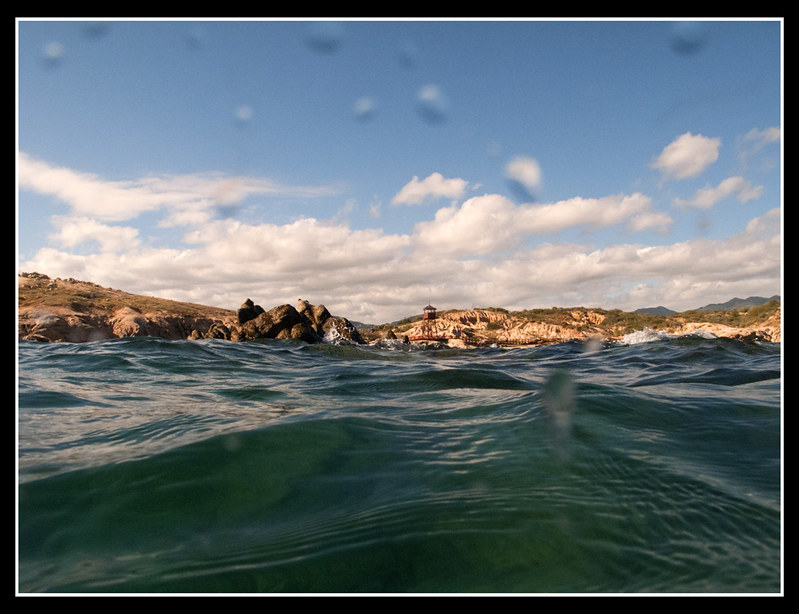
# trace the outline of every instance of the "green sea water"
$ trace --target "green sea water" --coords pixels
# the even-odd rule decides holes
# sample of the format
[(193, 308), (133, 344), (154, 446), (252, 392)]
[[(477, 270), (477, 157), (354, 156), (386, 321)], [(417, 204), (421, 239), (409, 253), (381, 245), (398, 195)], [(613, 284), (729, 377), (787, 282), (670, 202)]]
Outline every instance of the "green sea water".
[(18, 369), (17, 589), (19, 593), (402, 594), (505, 594), (778, 593), (782, 592), (781, 344), (744, 342), (707, 336), (669, 337), (633, 335), (625, 342), (593, 347), (574, 342), (535, 348), (427, 349), (396, 344), (371, 347), (278, 341), (235, 343), (220, 340), (174, 341), (140, 337), (81, 344), (19, 343)]

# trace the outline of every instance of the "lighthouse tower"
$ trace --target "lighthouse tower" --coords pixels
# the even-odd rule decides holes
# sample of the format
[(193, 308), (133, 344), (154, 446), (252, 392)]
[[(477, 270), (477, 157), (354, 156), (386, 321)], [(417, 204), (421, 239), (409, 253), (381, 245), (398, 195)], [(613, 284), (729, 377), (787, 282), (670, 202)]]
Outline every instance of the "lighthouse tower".
[(428, 305), (423, 309), (422, 326), (422, 334), (424, 337), (431, 338), (435, 337), (436, 320), (437, 316), (435, 307)]

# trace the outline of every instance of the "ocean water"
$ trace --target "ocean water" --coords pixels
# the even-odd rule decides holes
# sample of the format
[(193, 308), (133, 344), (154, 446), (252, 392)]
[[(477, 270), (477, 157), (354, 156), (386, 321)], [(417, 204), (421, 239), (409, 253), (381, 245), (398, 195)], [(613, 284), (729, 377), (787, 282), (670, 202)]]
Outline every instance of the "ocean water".
[(18, 354), (18, 593), (475, 594), (779, 593), (782, 589), (781, 344), (744, 342), (707, 336), (673, 337), (646, 332), (599, 346), (572, 343), (530, 348), (426, 349), (398, 344), (375, 347), (278, 341), (236, 343), (219, 340), (176, 341), (139, 337), (80, 344), (20, 342)]

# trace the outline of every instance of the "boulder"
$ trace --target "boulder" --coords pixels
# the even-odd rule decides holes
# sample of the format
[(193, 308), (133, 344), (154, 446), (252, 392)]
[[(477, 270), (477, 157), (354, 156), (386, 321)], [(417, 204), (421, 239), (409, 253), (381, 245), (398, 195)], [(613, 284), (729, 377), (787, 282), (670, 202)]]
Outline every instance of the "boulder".
[(237, 313), (238, 323), (240, 324), (244, 324), (249, 321), (254, 319), (259, 315), (265, 311), (260, 305), (255, 305), (252, 300), (248, 298), (244, 302), (239, 309)]
[(124, 307), (115, 312), (110, 321), (112, 327), (113, 335), (117, 337), (148, 336), (153, 334), (150, 324), (140, 311), (130, 307)]
[(33, 341), (48, 342), (66, 342), (79, 343), (107, 339), (114, 336), (110, 326), (99, 319), (85, 315), (65, 314), (43, 312), (41, 313), (31, 313), (20, 316), (19, 329), (19, 338)]
[(285, 304), (273, 308), (258, 315), (254, 318), (248, 320), (231, 332), (231, 339), (235, 341), (244, 341), (262, 338), (289, 339), (300, 339), (313, 344), (322, 340), (316, 333), (307, 318), (302, 315), (291, 305)]
[(204, 338), (211, 339), (222, 339), (229, 340), (231, 335), (230, 329), (224, 324), (220, 322), (213, 322), (208, 331), (204, 334)]
[(354, 325), (346, 318), (330, 316), (326, 319), (322, 325), (322, 337), (334, 335), (338, 339), (342, 339), (360, 344), (366, 343)]
[(283, 339), (296, 339), (311, 343), (318, 343), (323, 341), (326, 335), (361, 344), (365, 342), (353, 324), (345, 318), (332, 316), (324, 305), (313, 305), (301, 298), (295, 308), (287, 304), (277, 306), (267, 311), (262, 310), (257, 316), (249, 318), (250, 311), (244, 313), (245, 322), (241, 322), (243, 310), (258, 308), (248, 298), (239, 311), (239, 325), (230, 330), (228, 338), (234, 341), (245, 341), (264, 338)]

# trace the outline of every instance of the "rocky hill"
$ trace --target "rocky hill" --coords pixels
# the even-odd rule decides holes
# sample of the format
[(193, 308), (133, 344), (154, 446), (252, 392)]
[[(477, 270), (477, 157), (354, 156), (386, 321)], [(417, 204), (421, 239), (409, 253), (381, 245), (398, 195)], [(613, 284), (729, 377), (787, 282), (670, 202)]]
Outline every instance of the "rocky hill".
[(781, 342), (781, 307), (776, 300), (758, 306), (718, 311), (693, 311), (663, 315), (582, 308), (536, 309), (512, 312), (501, 308), (440, 311), (431, 323), (416, 317), (400, 322), (359, 330), (346, 318), (332, 316), (323, 305), (313, 305), (301, 299), (296, 306), (280, 305), (267, 310), (247, 299), (239, 309), (224, 309), (133, 294), (74, 279), (53, 279), (39, 273), (23, 273), (18, 276), (18, 335), (20, 339), (48, 342), (81, 342), (131, 336), (153, 336), (171, 339), (217, 338), (240, 341), (262, 338), (294, 338), (313, 343), (328, 339), (362, 343), (394, 338), (416, 341), (432, 340), (459, 347), (492, 344), (507, 345), (537, 345), (577, 340), (618, 340), (627, 334), (648, 328), (682, 335), (700, 330), (724, 337)]
[(354, 326), (344, 318), (333, 317), (323, 305), (311, 305), (303, 300), (297, 307), (282, 304), (267, 311), (247, 299), (237, 311), (133, 294), (74, 279), (52, 279), (40, 273), (23, 273), (18, 276), (18, 335), (20, 339), (47, 342), (82, 342), (133, 336), (153, 336), (172, 340), (187, 339), (217, 338), (239, 341), (261, 338), (296, 338), (311, 342), (321, 342), (325, 336), (362, 343), (362, 339)]
[(410, 341), (428, 339), (436, 340), (447, 339), (450, 345), (541, 345), (575, 340), (584, 341), (594, 340), (609, 341), (620, 340), (627, 334), (647, 329), (660, 330), (673, 334), (693, 333), (700, 330), (722, 337), (781, 342), (781, 310), (779, 302), (774, 301), (767, 304), (738, 311), (702, 312), (694, 311), (663, 315), (622, 312), (618, 310), (575, 308), (538, 309), (513, 312), (497, 308), (446, 311), (438, 314), (435, 320), (426, 322), (420, 318), (393, 325), (380, 327), (375, 331), (379, 335), (390, 335), (400, 338), (407, 337)]

